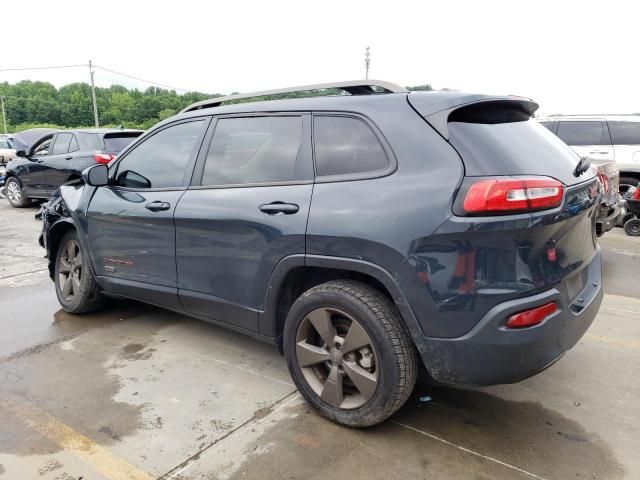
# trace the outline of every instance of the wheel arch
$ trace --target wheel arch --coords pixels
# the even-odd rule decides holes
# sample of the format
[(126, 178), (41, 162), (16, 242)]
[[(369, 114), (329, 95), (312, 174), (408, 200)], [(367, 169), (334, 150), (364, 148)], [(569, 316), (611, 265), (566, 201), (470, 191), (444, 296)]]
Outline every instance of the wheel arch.
[(277, 339), (278, 347), (282, 353), (282, 332), (287, 314), (291, 306), (301, 293), (317, 285), (331, 280), (344, 279), (359, 280), (372, 286), (388, 297), (395, 305), (416, 346), (419, 347), (420, 341), (424, 334), (404, 295), (389, 272), (377, 265), (358, 259), (312, 255), (294, 255), (284, 259), (274, 268), (267, 290), (264, 307), (260, 314), (260, 333)]
[(48, 236), (47, 247), (48, 267), (50, 278), (53, 279), (55, 272), (55, 264), (57, 252), (60, 245), (60, 242), (66, 233), (71, 230), (77, 230), (71, 219), (64, 218), (55, 223), (49, 230), (47, 234)]

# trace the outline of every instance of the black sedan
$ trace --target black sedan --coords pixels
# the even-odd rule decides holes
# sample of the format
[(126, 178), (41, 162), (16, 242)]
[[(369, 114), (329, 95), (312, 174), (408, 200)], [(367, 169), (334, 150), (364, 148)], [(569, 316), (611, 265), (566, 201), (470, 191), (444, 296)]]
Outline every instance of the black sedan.
[(81, 171), (96, 163), (109, 163), (122, 150), (144, 132), (137, 130), (113, 129), (104, 129), (80, 129), (68, 130), (32, 129), (16, 134), (13, 140), (17, 156), (6, 166), (6, 175), (5, 194), (11, 206), (18, 208), (29, 204), (31, 199), (47, 199), (64, 183), (81, 178)]

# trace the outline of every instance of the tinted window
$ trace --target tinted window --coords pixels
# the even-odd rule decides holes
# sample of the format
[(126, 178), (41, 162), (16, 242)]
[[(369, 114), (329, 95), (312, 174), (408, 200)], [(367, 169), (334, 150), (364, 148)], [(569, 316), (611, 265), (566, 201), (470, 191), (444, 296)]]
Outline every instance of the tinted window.
[(159, 188), (183, 186), (187, 175), (186, 168), (193, 153), (198, 139), (204, 126), (204, 120), (183, 123), (166, 128), (153, 135), (134, 148), (118, 163), (116, 184), (133, 188)]
[(53, 146), (52, 153), (53, 155), (67, 153), (69, 150), (69, 145), (72, 138), (72, 134), (66, 133), (61, 133), (56, 136), (55, 142)]
[(303, 122), (301, 116), (279, 116), (275, 117), (227, 118), (218, 120), (206, 160), (201, 185), (223, 185), (304, 180), (312, 176), (310, 163), (301, 152)]
[(640, 122), (609, 121), (609, 127), (611, 134), (613, 144), (620, 145), (640, 145)]
[(552, 131), (553, 127), (553, 122), (551, 121), (541, 121), (539, 123), (549, 130)]
[(119, 153), (121, 151), (138, 137), (142, 133), (129, 133), (131, 134), (115, 135), (105, 135), (104, 139), (104, 148), (107, 152), (115, 154)]
[(50, 138), (35, 146), (35, 147), (33, 151), (33, 155), (38, 155), (43, 156), (48, 154), (52, 139)]
[(77, 141), (74, 135), (72, 135), (71, 140), (69, 146), (69, 152), (73, 152), (79, 150), (78, 142)]
[(362, 121), (351, 117), (329, 116), (315, 116), (314, 121), (315, 154), (317, 174), (321, 176), (339, 175), (379, 171), (385, 169), (389, 164), (387, 156), (380, 142), (370, 127)]
[(102, 150), (102, 146), (101, 139), (99, 134), (89, 133), (79, 133), (81, 143), (83, 144), (85, 149), (92, 150)]
[(572, 146), (589, 145), (609, 145), (609, 140), (605, 130), (603, 123), (599, 121), (560, 121), (558, 127), (557, 135), (568, 145)]

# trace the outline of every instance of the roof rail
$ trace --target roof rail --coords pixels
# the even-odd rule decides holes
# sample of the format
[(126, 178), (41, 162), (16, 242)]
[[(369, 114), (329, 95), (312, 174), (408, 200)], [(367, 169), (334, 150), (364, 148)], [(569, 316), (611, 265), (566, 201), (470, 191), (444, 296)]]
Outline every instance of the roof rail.
[(197, 102), (183, 109), (180, 113), (188, 112), (205, 108), (217, 107), (226, 102), (237, 100), (254, 98), (258, 97), (324, 89), (338, 89), (343, 90), (352, 95), (362, 95), (386, 93), (405, 93), (408, 91), (400, 86), (393, 83), (379, 80), (357, 80), (353, 81), (347, 81), (308, 85), (247, 93), (218, 97)]

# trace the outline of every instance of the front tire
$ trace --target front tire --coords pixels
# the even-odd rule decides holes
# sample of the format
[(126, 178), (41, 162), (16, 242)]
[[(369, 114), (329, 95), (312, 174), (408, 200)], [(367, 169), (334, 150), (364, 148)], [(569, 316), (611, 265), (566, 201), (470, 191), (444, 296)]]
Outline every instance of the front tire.
[(55, 271), (54, 279), (56, 292), (59, 302), (64, 310), (70, 313), (78, 314), (92, 312), (102, 307), (104, 303), (104, 297), (95, 280), (88, 255), (82, 248), (75, 230), (71, 230), (62, 237), (56, 254)]
[(287, 316), (283, 334), (285, 358), (291, 375), (302, 396), (323, 416), (338, 423), (353, 427), (368, 427), (384, 421), (404, 404), (411, 393), (416, 381), (418, 363), (415, 349), (396, 309), (391, 300), (374, 288), (364, 283), (350, 280), (336, 280), (319, 285), (303, 293), (293, 304)]
[(17, 179), (11, 176), (6, 182), (5, 189), (5, 194), (10, 205), (15, 208), (21, 208), (25, 207), (30, 203), (29, 200)]

